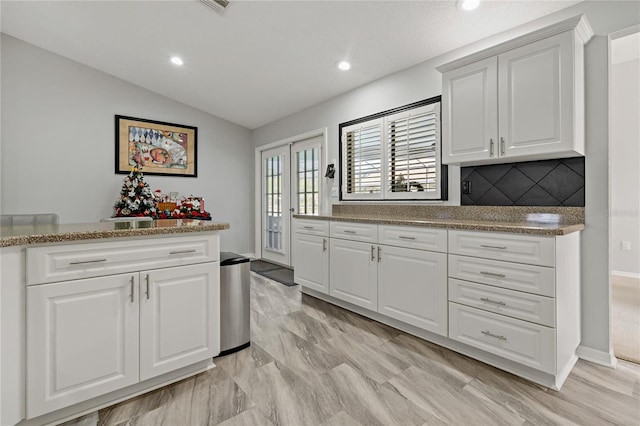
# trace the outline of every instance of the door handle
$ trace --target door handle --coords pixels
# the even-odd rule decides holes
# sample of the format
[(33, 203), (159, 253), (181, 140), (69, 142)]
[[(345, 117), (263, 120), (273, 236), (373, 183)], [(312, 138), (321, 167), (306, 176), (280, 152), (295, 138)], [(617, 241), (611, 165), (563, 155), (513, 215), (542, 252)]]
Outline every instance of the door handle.
[(492, 333), (489, 331), (481, 331), (481, 333), (487, 336), (495, 338), (503, 341), (507, 341), (507, 338), (501, 335), (499, 335)]
[(381, 260), (381, 248), (379, 245), (377, 251), (378, 251), (377, 255), (378, 253), (378, 264)]
[(490, 138), (490, 157), (493, 157), (494, 153), (494, 142), (492, 138)]
[(69, 265), (78, 265), (83, 264), (96, 263), (105, 262), (108, 260), (106, 259), (97, 259), (95, 260), (79, 261), (73, 262), (69, 262)]
[(170, 255), (183, 254), (195, 253), (196, 251), (196, 249), (188, 249), (190, 250), (186, 250), (170, 251), (169, 253)]
[(326, 244), (327, 242), (325, 238), (323, 238), (323, 252), (326, 252), (327, 248)]
[(503, 137), (500, 137), (501, 153), (501, 155), (505, 155), (505, 142)]
[(375, 259), (375, 248), (372, 244), (371, 249), (371, 261), (374, 261)]
[(150, 298), (150, 291), (149, 278), (149, 274), (146, 274), (146, 297), (148, 301)]
[(130, 300), (132, 304), (134, 301), (134, 276), (131, 276), (130, 281)]
[(480, 274), (488, 276), (496, 277), (500, 278), (504, 278), (507, 277), (503, 274), (495, 273), (484, 271), (480, 271)]

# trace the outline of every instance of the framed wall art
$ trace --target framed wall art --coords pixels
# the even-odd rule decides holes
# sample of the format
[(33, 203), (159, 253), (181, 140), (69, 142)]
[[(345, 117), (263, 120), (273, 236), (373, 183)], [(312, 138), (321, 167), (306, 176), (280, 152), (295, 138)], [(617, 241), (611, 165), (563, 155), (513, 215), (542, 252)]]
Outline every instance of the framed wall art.
[(140, 165), (145, 174), (155, 175), (197, 177), (197, 127), (131, 117), (115, 115), (115, 172), (119, 174), (129, 174), (134, 166)]

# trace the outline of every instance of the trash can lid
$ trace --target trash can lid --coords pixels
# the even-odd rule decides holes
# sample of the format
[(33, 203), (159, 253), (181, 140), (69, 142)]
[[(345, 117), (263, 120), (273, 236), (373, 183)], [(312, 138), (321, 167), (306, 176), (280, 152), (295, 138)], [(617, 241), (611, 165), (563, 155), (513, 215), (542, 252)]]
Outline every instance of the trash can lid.
[(232, 252), (220, 252), (220, 265), (225, 266), (237, 264), (242, 263), (248, 262), (251, 260), (249, 258)]

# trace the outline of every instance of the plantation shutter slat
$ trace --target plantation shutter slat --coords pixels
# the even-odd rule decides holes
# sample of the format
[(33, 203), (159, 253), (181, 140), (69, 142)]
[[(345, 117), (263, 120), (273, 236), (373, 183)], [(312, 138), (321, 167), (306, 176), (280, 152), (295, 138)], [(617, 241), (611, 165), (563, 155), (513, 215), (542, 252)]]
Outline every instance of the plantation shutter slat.
[(349, 199), (349, 195), (356, 197), (365, 194), (382, 194), (382, 124), (380, 120), (369, 121), (343, 130), (343, 139), (345, 146), (345, 162), (346, 166), (345, 181), (345, 194)]
[[(433, 193), (439, 190), (437, 183), (437, 171), (439, 167), (439, 151), (437, 145), (439, 138), (439, 125), (438, 108), (430, 108), (425, 111), (410, 111), (406, 114), (388, 118), (386, 125), (387, 138), (388, 178), (388, 191), (394, 194), (394, 198), (427, 198), (429, 193)], [(423, 193), (421, 197), (415, 193)]]

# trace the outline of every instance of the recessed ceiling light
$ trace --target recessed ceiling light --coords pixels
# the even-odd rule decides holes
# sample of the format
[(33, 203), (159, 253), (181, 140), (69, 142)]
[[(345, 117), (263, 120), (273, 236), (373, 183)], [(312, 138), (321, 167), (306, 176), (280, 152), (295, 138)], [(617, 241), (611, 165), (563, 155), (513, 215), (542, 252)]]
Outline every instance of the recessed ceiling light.
[(172, 56), (170, 60), (173, 64), (178, 65), (183, 65), (183, 61), (180, 57), (174, 56), (173, 58)]
[(341, 70), (345, 71), (350, 69), (351, 68), (351, 64), (349, 62), (345, 61), (341, 61), (337, 63), (337, 67)]
[(480, 0), (458, 0), (458, 4), (460, 8), (466, 11), (470, 11), (475, 9), (479, 6), (480, 2)]

